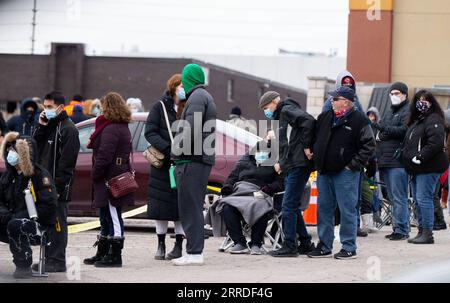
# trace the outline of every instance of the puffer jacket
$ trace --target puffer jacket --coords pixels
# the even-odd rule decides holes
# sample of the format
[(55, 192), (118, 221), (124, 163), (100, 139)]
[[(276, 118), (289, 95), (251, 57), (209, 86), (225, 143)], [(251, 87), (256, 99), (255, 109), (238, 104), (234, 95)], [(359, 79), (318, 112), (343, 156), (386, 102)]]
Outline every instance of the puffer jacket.
[[(408, 173), (414, 175), (418, 174), (437, 173), (442, 173), (449, 167), (449, 161), (445, 152), (445, 132), (443, 119), (436, 113), (430, 113), (432, 114), (422, 116), (409, 127), (407, 131), (403, 145), (402, 159), (405, 167)], [(411, 161), (415, 157), (422, 162), (420, 164), (416, 164)]]
[(38, 217), (38, 222), (43, 226), (50, 226), (56, 223), (56, 218), (57, 192), (50, 174), (45, 168), (35, 162), (36, 143), (29, 137), (22, 139), (17, 132), (10, 132), (5, 137), (1, 149), (2, 159), (6, 157), (6, 145), (16, 140), (15, 147), (20, 157), (19, 167), (20, 165), (21, 174), (7, 162), (5, 162), (6, 170), (2, 175), (0, 179), (0, 224), (6, 225), (10, 220), (15, 219), (29, 218), (25, 198), (24, 190), (28, 188), (29, 182), (31, 180), (36, 199), (36, 206)]
[(406, 124), (409, 113), (409, 101), (405, 100), (400, 104), (395, 106), (391, 106), (390, 110), (385, 114), (383, 119), (379, 124), (380, 129), (376, 130), (375, 135), (377, 144), (378, 168), (399, 168), (403, 167), (401, 160), (394, 157), (397, 150), (400, 149), (407, 130)]

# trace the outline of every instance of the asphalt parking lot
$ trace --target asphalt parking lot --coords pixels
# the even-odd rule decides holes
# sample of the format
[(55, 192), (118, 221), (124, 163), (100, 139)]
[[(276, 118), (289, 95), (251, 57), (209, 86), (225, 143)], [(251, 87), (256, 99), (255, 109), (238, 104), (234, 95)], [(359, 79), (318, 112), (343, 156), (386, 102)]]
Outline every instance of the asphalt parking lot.
[[(383, 237), (391, 231), (389, 226), (365, 238), (358, 238), (358, 258), (354, 260), (312, 259), (302, 256), (295, 258), (275, 258), (265, 255), (258, 256), (248, 255), (233, 255), (217, 251), (224, 238), (211, 237), (205, 241), (205, 265), (192, 267), (175, 267), (168, 261), (157, 261), (152, 258), (158, 244), (152, 221), (127, 219), (126, 224), (127, 228), (125, 246), (123, 253), (123, 267), (110, 269), (98, 268), (82, 264), (82, 260), (94, 254), (95, 250), (92, 246), (95, 240), (97, 232), (93, 230), (70, 235), (67, 252), (68, 260), (68, 273), (50, 273), (49, 277), (18, 281), (11, 278), (14, 267), (8, 245), (0, 242), (0, 282), (67, 283), (87, 282), (92, 283), (115, 282), (133, 283), (137, 282), (156, 283), (201, 283), (205, 282), (236, 283), (271, 283), (284, 282), (288, 283), (307, 282), (311, 283), (324, 282), (384, 282), (395, 278), (410, 277), (418, 270), (432, 267), (437, 264), (441, 271), (450, 272), (449, 268), (442, 268), (440, 264), (450, 259), (450, 229), (435, 232), (435, 245), (417, 245), (409, 244), (405, 241), (397, 242), (387, 240)], [(316, 228), (312, 226), (308, 228), (317, 243), (317, 235)], [(168, 237), (166, 249), (170, 250), (174, 240)], [(34, 259), (38, 257), (38, 247), (34, 247)], [(340, 249), (340, 245), (335, 241), (335, 253)], [(446, 220), (450, 221), (447, 213)]]

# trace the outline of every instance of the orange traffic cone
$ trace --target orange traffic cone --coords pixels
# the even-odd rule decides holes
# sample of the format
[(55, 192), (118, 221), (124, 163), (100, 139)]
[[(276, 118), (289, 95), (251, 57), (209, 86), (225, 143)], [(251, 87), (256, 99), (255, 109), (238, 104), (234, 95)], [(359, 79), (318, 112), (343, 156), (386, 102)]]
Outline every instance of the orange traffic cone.
[(303, 213), (303, 218), (305, 222), (306, 225), (317, 225), (317, 189), (315, 177), (311, 182), (311, 193), (310, 197), (309, 206)]

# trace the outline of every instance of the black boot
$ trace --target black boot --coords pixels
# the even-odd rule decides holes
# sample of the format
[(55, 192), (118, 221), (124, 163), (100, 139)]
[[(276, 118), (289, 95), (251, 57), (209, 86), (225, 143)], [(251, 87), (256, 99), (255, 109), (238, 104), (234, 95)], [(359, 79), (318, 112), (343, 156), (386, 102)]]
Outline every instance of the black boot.
[(93, 247), (97, 247), (97, 251), (96, 255), (90, 258), (88, 258), (84, 259), (84, 264), (90, 265), (94, 265), (95, 262), (99, 261), (109, 252), (110, 248), (110, 243), (105, 236), (98, 236), (98, 240), (94, 243)]
[(166, 249), (165, 244), (165, 240), (166, 234), (158, 234), (158, 246), (157, 251), (154, 258), (157, 260), (165, 260)]
[(174, 246), (171, 252), (168, 253), (166, 259), (169, 260), (180, 258), (182, 255), (182, 249), (183, 235), (176, 234), (176, 241)]
[(413, 240), (415, 240), (420, 237), (421, 237), (423, 230), (421, 227), (418, 227), (418, 234), (416, 235), (417, 236), (411, 239), (408, 239), (408, 243), (413, 243)]
[(357, 236), (360, 237), (367, 237), (368, 235), (368, 233), (360, 228), (358, 226), (357, 231)]
[(418, 237), (415, 239), (411, 241), (411, 243), (416, 244), (434, 244), (434, 240), (433, 233), (432, 229), (423, 229), (422, 234)]
[(109, 244), (110, 242), (111, 248), (108, 254), (103, 257), (100, 261), (95, 262), (95, 267), (122, 267), (122, 263), (121, 252), (123, 248), (124, 240), (124, 238), (115, 238), (111, 239), (108, 239)]

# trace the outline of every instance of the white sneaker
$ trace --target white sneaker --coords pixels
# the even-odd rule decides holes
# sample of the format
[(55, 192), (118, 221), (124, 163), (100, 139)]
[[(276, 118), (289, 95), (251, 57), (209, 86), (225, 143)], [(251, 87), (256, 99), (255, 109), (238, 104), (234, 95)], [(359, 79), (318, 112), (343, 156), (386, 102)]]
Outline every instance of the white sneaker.
[(180, 258), (174, 259), (172, 260), (172, 264), (176, 266), (196, 266), (203, 265), (204, 263), (203, 254), (187, 254), (185, 255), (184, 255)]

